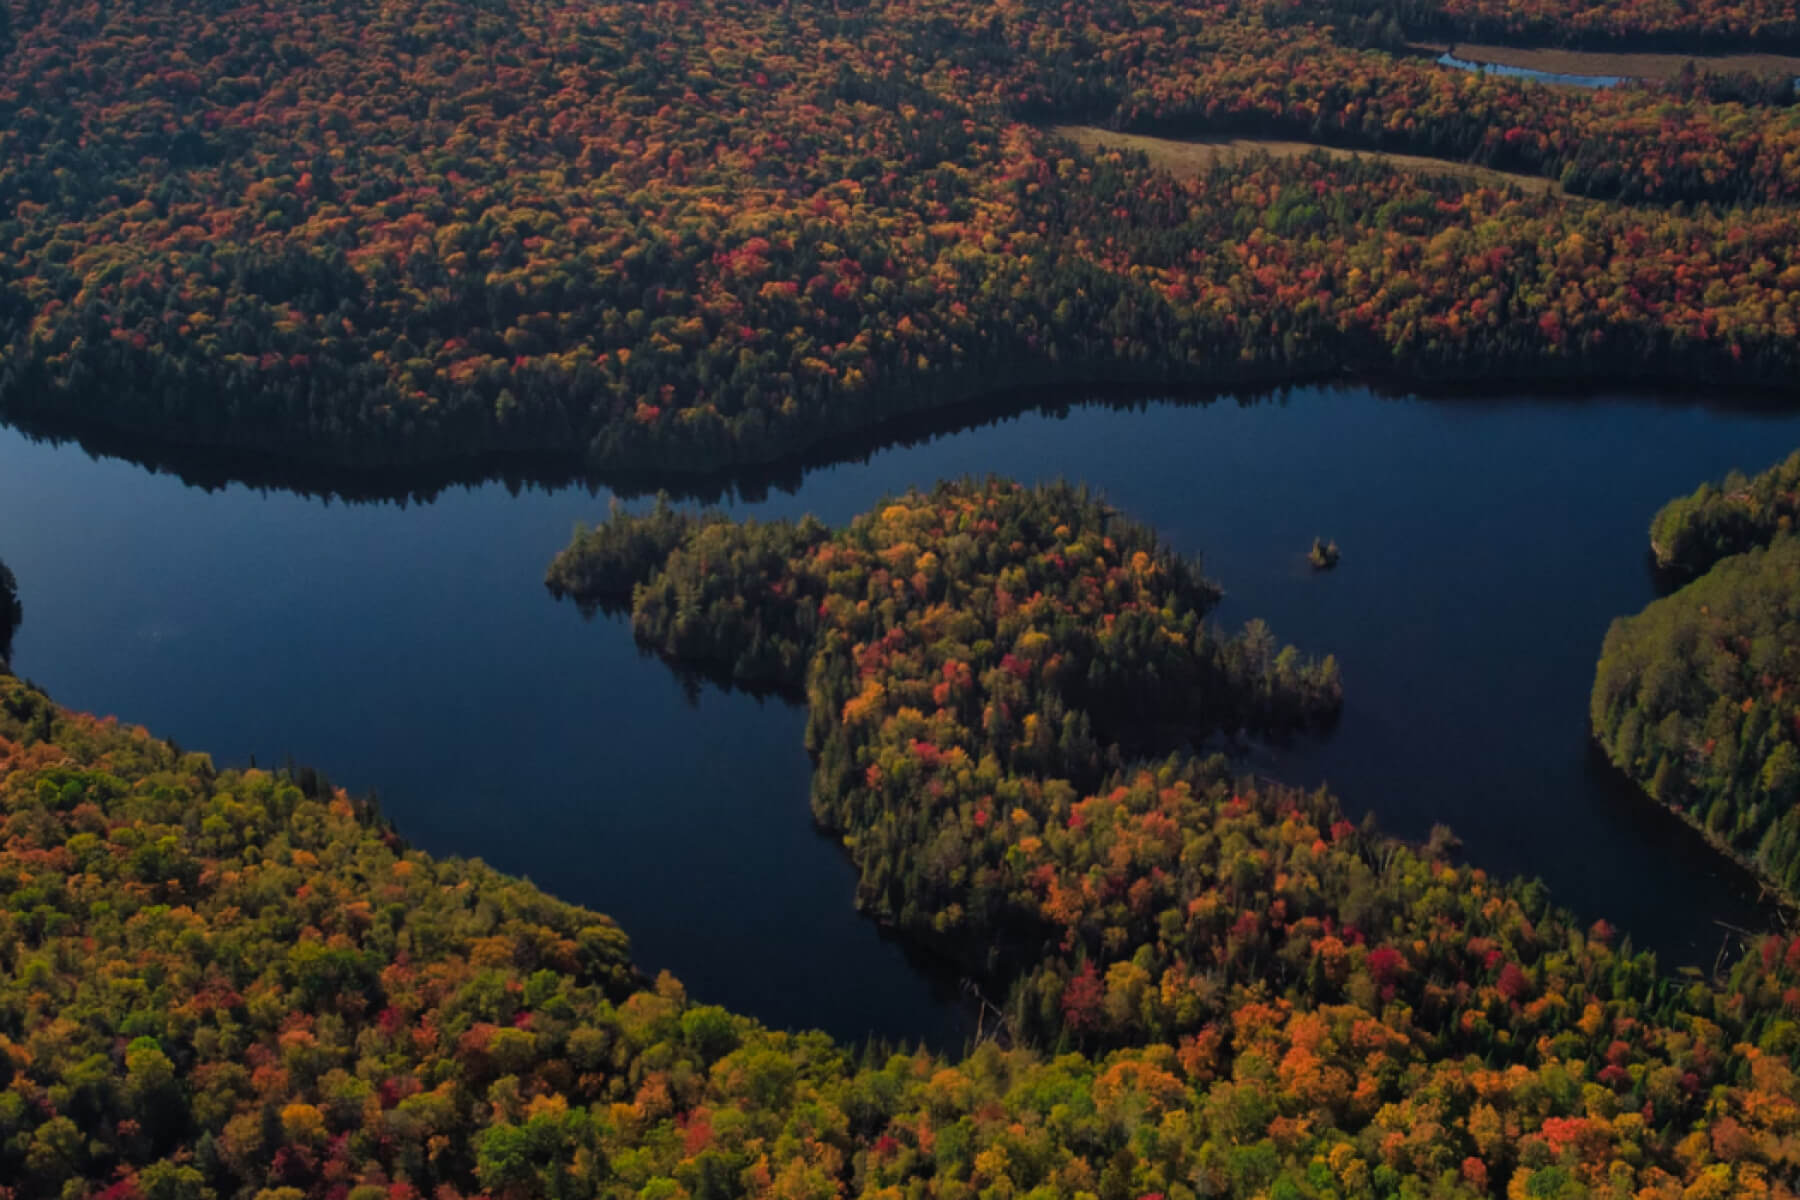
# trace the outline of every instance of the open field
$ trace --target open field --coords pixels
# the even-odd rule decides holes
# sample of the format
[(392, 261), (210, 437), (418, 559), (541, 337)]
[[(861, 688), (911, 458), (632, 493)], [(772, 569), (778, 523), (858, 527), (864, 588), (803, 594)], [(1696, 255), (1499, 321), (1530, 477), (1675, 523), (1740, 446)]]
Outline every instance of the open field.
[(1401, 169), (1434, 174), (1448, 174), (1495, 187), (1513, 184), (1527, 191), (1562, 194), (1560, 184), (1540, 177), (1500, 171), (1476, 165), (1438, 158), (1368, 150), (1354, 151), (1297, 141), (1254, 138), (1175, 139), (1116, 132), (1086, 125), (1054, 125), (1051, 130), (1090, 151), (1104, 146), (1135, 150), (1146, 154), (1155, 164), (1177, 175), (1196, 175), (1217, 164), (1262, 152), (1278, 158), (1297, 158), (1317, 150), (1339, 160), (1360, 157), (1377, 159)]
[[(1467, 61), (1571, 75), (1607, 75), (1656, 80), (1675, 79), (1687, 62), (1716, 71), (1745, 71), (1757, 74), (1800, 76), (1800, 56), (1761, 53), (1711, 56), (1656, 53), (1591, 52), (1549, 48), (1527, 48), (1460, 42), (1454, 45), (1454, 56)], [(1415, 49), (1437, 55), (1453, 48), (1445, 43), (1417, 43)]]

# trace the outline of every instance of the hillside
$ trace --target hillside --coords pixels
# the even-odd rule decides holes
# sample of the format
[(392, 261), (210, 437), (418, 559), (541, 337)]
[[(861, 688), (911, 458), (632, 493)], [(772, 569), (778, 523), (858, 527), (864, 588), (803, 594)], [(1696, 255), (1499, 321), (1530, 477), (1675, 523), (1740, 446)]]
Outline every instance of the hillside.
[[(0, 228), (11, 251), (0, 269), (0, 413), (34, 424), (371, 468), (507, 452), (549, 453), (604, 469), (687, 471), (776, 458), (897, 414), (936, 408), (996, 387), (1100, 379), (1222, 387), (1356, 371), (1422, 384), (1513, 379), (1788, 389), (1795, 376), (1800, 110), (1723, 77), (1588, 93), (1476, 75), (1360, 44), (1358, 27), (1433, 29), (1464, 6), (1180, 6), (1156, 0), (1089, 0), (995, 10), (951, 0), (888, 0), (854, 9), (691, 0), (630, 3), (329, 0), (305, 12), (252, 0), (47, 6), (11, 0), (0, 36)], [(1157, 136), (1248, 136), (1442, 160), (1442, 177), (1332, 159), (1252, 158), (1179, 179), (1134, 154), (1089, 154), (1039, 127), (1059, 120)], [(1625, 0), (1604, 10), (1614, 38), (1789, 36), (1792, 27), (1750, 6), (1723, 21)], [(1591, 36), (1584, 6), (1534, 5), (1527, 21)], [(1467, 164), (1544, 180), (1587, 205), (1466, 175)]]

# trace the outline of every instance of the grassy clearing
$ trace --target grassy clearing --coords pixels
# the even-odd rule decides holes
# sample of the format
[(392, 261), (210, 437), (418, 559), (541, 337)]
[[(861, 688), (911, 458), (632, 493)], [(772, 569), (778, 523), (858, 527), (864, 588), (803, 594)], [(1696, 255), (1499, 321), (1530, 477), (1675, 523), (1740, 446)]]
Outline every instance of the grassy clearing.
[(1158, 166), (1177, 175), (1196, 176), (1216, 165), (1263, 152), (1277, 158), (1294, 158), (1319, 150), (1339, 160), (1360, 157), (1376, 159), (1403, 170), (1439, 175), (1451, 175), (1495, 188), (1513, 184), (1528, 192), (1562, 194), (1559, 183), (1540, 177), (1501, 171), (1445, 159), (1377, 151), (1352, 151), (1303, 142), (1261, 138), (1173, 139), (1123, 133), (1083, 125), (1055, 125), (1051, 130), (1090, 151), (1105, 147), (1142, 151)]

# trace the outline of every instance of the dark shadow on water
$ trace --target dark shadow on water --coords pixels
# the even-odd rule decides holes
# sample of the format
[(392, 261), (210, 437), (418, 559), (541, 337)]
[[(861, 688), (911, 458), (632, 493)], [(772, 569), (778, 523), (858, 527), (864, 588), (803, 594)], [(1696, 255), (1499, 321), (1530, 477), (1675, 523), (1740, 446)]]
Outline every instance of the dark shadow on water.
[(590, 486), (604, 486), (626, 498), (666, 492), (673, 498), (713, 504), (734, 499), (758, 504), (772, 492), (795, 494), (812, 472), (843, 465), (865, 464), (884, 450), (919, 446), (1035, 413), (1063, 419), (1082, 407), (1137, 413), (1163, 406), (1203, 408), (1224, 402), (1244, 409), (1261, 405), (1284, 406), (1297, 392), (1368, 393), (1387, 403), (1455, 406), (1503, 401), (1512, 406), (1560, 407), (1619, 402), (1675, 409), (1699, 408), (1728, 413), (1779, 415), (1796, 407), (1794, 398), (1760, 390), (1698, 398), (1687, 388), (1637, 389), (1622, 393), (1599, 392), (1590, 384), (1556, 381), (1499, 381), (1437, 385), (1427, 388), (1389, 384), (1377, 379), (1335, 377), (1263, 387), (1213, 391), (1127, 383), (1026, 389), (996, 393), (980, 399), (892, 418), (857, 433), (831, 436), (806, 449), (765, 464), (746, 465), (682, 476), (589, 475)]
[[(916, 939), (907, 937), (880, 921), (872, 921), (879, 941), (898, 950), (907, 968), (925, 983), (932, 1002), (941, 1012), (948, 1032), (940, 1031), (936, 1038), (922, 1038), (898, 1044), (883, 1038), (870, 1038), (869, 1044), (897, 1051), (909, 1050), (920, 1044), (937, 1053), (971, 1052), (979, 1035), (996, 1032), (991, 1017), (984, 1018), (985, 997), (978, 984), (947, 957), (937, 954)], [(849, 852), (838, 835), (814, 821), (815, 835), (846, 863), (850, 862)]]
[[(958, 1050), (953, 1039), (961, 1037), (963, 1053), (972, 1051), (975, 1037), (984, 1032), (984, 996), (977, 982), (953, 960), (917, 938), (906, 936), (883, 921), (873, 920), (878, 940), (898, 950), (908, 969), (925, 982), (933, 1004), (942, 1010), (950, 1042), (941, 1030), (936, 1038), (898, 1045), (881, 1038), (870, 1038), (868, 1044), (893, 1050), (910, 1050), (915, 1043), (939, 1052)], [(750, 697), (758, 703), (779, 704), (799, 711), (806, 707), (804, 687), (745, 684), (725, 672), (709, 671), (674, 659), (639, 642), (640, 655), (658, 660), (675, 676), (689, 704), (697, 706), (705, 689)], [(819, 822), (811, 813), (809, 797), (807, 817), (814, 835), (860, 879), (853, 859), (841, 833)]]
[(674, 676), (690, 706), (697, 706), (703, 688), (711, 687), (726, 695), (741, 694), (760, 702), (778, 702), (793, 708), (803, 708), (805, 703), (804, 687), (796, 684), (746, 681), (736, 677), (729, 670), (705, 667), (677, 660), (659, 650), (639, 643), (640, 655), (658, 659)]
[(1227, 401), (1241, 407), (1283, 404), (1299, 390), (1370, 393), (1387, 402), (1453, 405), (1503, 400), (1510, 405), (1554, 406), (1615, 402), (1749, 414), (1790, 412), (1796, 402), (1787, 394), (1753, 389), (1696, 399), (1690, 388), (1633, 382), (1626, 393), (1601, 392), (1590, 382), (1551, 379), (1397, 383), (1378, 378), (1333, 375), (1266, 386), (1216, 390), (1130, 382), (1022, 388), (888, 417), (854, 433), (833, 434), (771, 460), (690, 471), (593, 469), (574, 451), (511, 451), (381, 467), (340, 466), (253, 449), (223, 449), (158, 439), (35, 416), (0, 422), (36, 442), (74, 443), (93, 458), (115, 458), (210, 492), (235, 485), (350, 503), (424, 504), (452, 489), (499, 483), (509, 491), (581, 489), (594, 496), (606, 489), (626, 499), (666, 492), (672, 499), (712, 503), (735, 500), (758, 504), (774, 492), (794, 494), (813, 471), (863, 462), (886, 450), (917, 446), (1034, 413), (1064, 418), (1077, 407), (1139, 412), (1157, 406), (1203, 407)]
[(1654, 594), (1660, 598), (1669, 595), (1691, 580), (1687, 574), (1664, 566), (1660, 563), (1654, 550), (1647, 545), (1643, 554), (1643, 560), (1646, 578)]
[(1716, 956), (1708, 956), (1714, 966), (1730, 963), (1748, 945), (1744, 934), (1793, 927), (1800, 914), (1760, 880), (1752, 870), (1712, 846), (1700, 832), (1652, 797), (1612, 762), (1593, 738), (1588, 738), (1585, 774), (1591, 792), (1632, 825), (1663, 861), (1678, 862), (1716, 881), (1739, 898), (1758, 918), (1760, 929), (1748, 931), (1715, 919), (1721, 945)]
[(239, 485), (260, 492), (285, 492), (324, 500), (360, 503), (425, 504), (452, 488), (470, 488), (498, 482), (515, 495), (527, 489), (556, 490), (581, 486), (596, 495), (602, 485), (579, 469), (578, 461), (568, 454), (514, 453), (461, 457), (425, 465), (398, 465), (377, 469), (340, 467), (254, 450), (212, 448), (33, 418), (0, 422), (35, 443), (74, 444), (94, 459), (115, 458), (208, 492)]
[(772, 492), (795, 493), (810, 472), (842, 464), (864, 462), (885, 449), (921, 445), (1036, 411), (1061, 416), (1075, 407), (1093, 405), (1132, 410), (1152, 403), (1209, 404), (1227, 395), (1246, 405), (1280, 399), (1287, 389), (1232, 393), (1171, 393), (1169, 389), (1126, 385), (1101, 385), (1011, 391), (889, 418), (854, 434), (833, 435), (770, 461), (683, 472), (589, 468), (575, 451), (513, 452), (455, 457), (424, 464), (397, 464), (378, 468), (338, 466), (249, 449), (223, 449), (163, 440), (33, 416), (2, 422), (35, 442), (77, 445), (91, 457), (118, 459), (210, 492), (235, 485), (351, 503), (429, 503), (447, 490), (500, 483), (514, 494), (527, 489), (609, 491), (628, 498), (665, 492), (675, 499), (711, 503), (734, 499), (758, 503)]

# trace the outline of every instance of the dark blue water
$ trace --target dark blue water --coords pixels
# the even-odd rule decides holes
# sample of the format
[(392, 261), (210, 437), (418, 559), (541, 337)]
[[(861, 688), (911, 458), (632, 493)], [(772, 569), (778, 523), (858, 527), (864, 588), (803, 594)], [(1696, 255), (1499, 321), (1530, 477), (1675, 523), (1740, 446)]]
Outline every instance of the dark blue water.
[[(800, 712), (704, 688), (691, 700), (663, 665), (639, 656), (621, 622), (584, 619), (543, 591), (542, 570), (578, 520), (604, 516), (605, 493), (455, 487), (429, 504), (342, 504), (233, 486), (208, 493), (129, 464), (0, 432), (0, 556), (17, 570), (26, 610), (14, 664), (67, 705), (122, 716), (229, 763), (307, 761), (355, 791), (376, 790), (404, 836), (430, 851), (472, 854), (621, 919), (645, 967), (675, 971), (694, 995), (785, 1025), (960, 1045), (962, 1008), (853, 911), (850, 867), (810, 826)], [(1760, 468), (1800, 444), (1800, 420), (1647, 402), (1425, 401), (1307, 390), (1282, 403), (1095, 407), (1028, 415), (807, 473), (797, 490), (734, 506), (766, 516), (810, 512), (841, 523), (889, 491), (967, 473), (1087, 480), (1191, 553), (1228, 589), (1222, 620), (1266, 616), (1280, 636), (1343, 661), (1348, 706), (1334, 734), (1258, 761), (1257, 768), (1300, 783), (1330, 782), (1354, 812), (1373, 809), (1387, 829), (1418, 837), (1443, 820), (1465, 838), (1467, 858), (1496, 872), (1541, 874), (1558, 901), (1618, 925), (1671, 960), (1711, 966), (1726, 922), (1751, 925), (1759, 915), (1710, 852), (1594, 766), (1585, 737), (1586, 698), (1605, 625), (1654, 596), (1644, 557), (1647, 520), (1664, 500), (1732, 467)], [(1341, 567), (1315, 576), (1303, 560), (1315, 534), (1340, 542)]]

